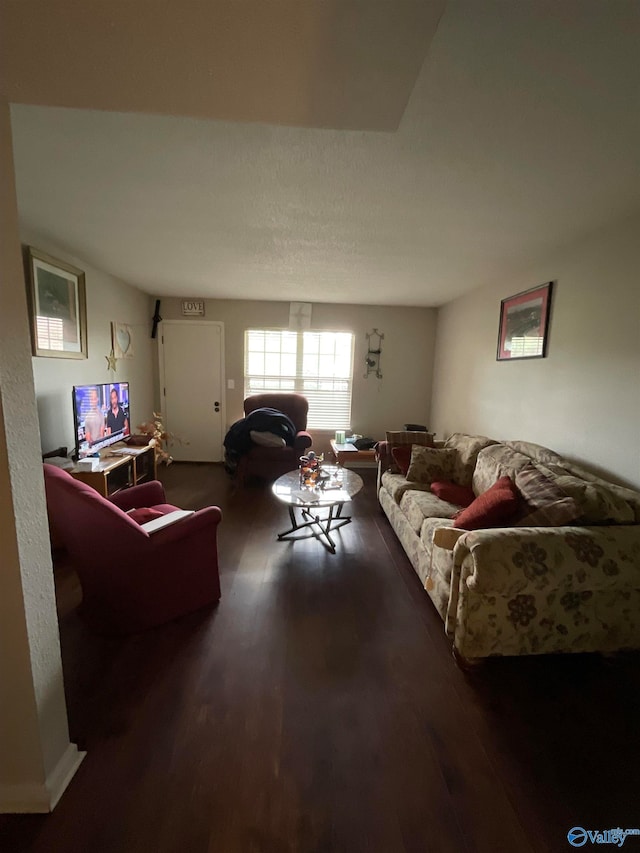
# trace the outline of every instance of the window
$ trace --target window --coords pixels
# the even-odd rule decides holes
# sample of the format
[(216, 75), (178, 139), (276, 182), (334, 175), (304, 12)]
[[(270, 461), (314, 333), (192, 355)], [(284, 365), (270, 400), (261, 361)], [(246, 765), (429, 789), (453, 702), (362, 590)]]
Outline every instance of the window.
[(63, 320), (50, 317), (41, 316), (37, 316), (36, 321), (37, 344), (38, 348), (63, 351), (64, 349), (64, 335)]
[(245, 397), (257, 393), (284, 391), (302, 393), (309, 401), (308, 428), (313, 429), (350, 429), (354, 335), (348, 332), (333, 332), (273, 330), (247, 330), (245, 334)]

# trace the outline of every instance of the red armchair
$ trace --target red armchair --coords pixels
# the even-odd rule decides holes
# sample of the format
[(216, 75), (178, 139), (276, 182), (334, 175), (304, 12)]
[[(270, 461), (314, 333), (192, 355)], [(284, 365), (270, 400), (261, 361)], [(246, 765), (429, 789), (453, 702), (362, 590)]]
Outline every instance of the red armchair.
[(45, 463), (44, 468), (47, 507), (51, 526), (63, 543), (79, 576), (83, 597), (80, 613), (95, 629), (103, 633), (131, 633), (158, 625), (215, 602), (220, 598), (217, 551), (217, 528), (222, 516), (219, 507), (208, 507), (176, 523), (150, 534), (127, 514), (126, 510), (144, 507), (154, 508), (165, 514), (178, 508), (166, 503), (162, 483), (154, 481), (129, 488), (107, 498), (61, 469)]
[(306, 430), (308, 410), (308, 400), (301, 394), (285, 393), (267, 393), (250, 396), (244, 400), (244, 411), (245, 417), (255, 410), (266, 407), (278, 410), (290, 418), (297, 431), (294, 447), (273, 447), (253, 446), (250, 451), (242, 456), (238, 464), (237, 476), (242, 483), (253, 476), (268, 480), (274, 480), (283, 474), (298, 467), (299, 459), (312, 444), (312, 437)]

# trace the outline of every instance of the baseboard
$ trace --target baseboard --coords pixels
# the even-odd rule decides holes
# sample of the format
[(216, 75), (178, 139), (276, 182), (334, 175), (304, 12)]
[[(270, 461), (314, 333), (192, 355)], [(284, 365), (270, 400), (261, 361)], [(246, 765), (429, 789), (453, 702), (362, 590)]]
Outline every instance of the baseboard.
[(31, 783), (29, 784), (0, 786), (0, 813), (47, 813), (53, 810), (76, 772), (86, 753), (78, 750), (76, 744), (70, 744), (44, 784)]

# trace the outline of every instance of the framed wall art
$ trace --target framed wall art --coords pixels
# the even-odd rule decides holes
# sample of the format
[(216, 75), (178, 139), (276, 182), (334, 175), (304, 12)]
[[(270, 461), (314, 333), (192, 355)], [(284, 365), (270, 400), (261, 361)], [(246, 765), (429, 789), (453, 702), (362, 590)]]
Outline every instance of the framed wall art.
[(25, 249), (25, 259), (33, 356), (80, 359), (87, 359), (87, 333), (85, 275), (83, 271), (67, 263), (56, 259), (31, 247)]
[(552, 290), (553, 282), (549, 282), (543, 285), (501, 300), (497, 354), (497, 360), (507, 360), (541, 358), (546, 356)]

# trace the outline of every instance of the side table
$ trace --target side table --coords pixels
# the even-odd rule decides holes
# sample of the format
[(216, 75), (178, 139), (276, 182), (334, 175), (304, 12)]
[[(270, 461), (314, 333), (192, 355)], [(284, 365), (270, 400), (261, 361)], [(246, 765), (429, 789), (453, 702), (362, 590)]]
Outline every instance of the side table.
[(155, 449), (152, 445), (142, 448), (138, 447), (132, 448), (130, 453), (116, 455), (107, 453), (101, 457), (99, 465), (96, 470), (83, 469), (79, 467), (72, 468), (69, 472), (74, 478), (89, 485), (105, 497), (114, 494), (122, 489), (150, 480), (156, 479), (156, 466)]
[(351, 464), (366, 463), (366, 468), (375, 464), (375, 450), (358, 450), (352, 443), (340, 444), (336, 443), (334, 439), (330, 439), (330, 446), (337, 464), (345, 467)]

